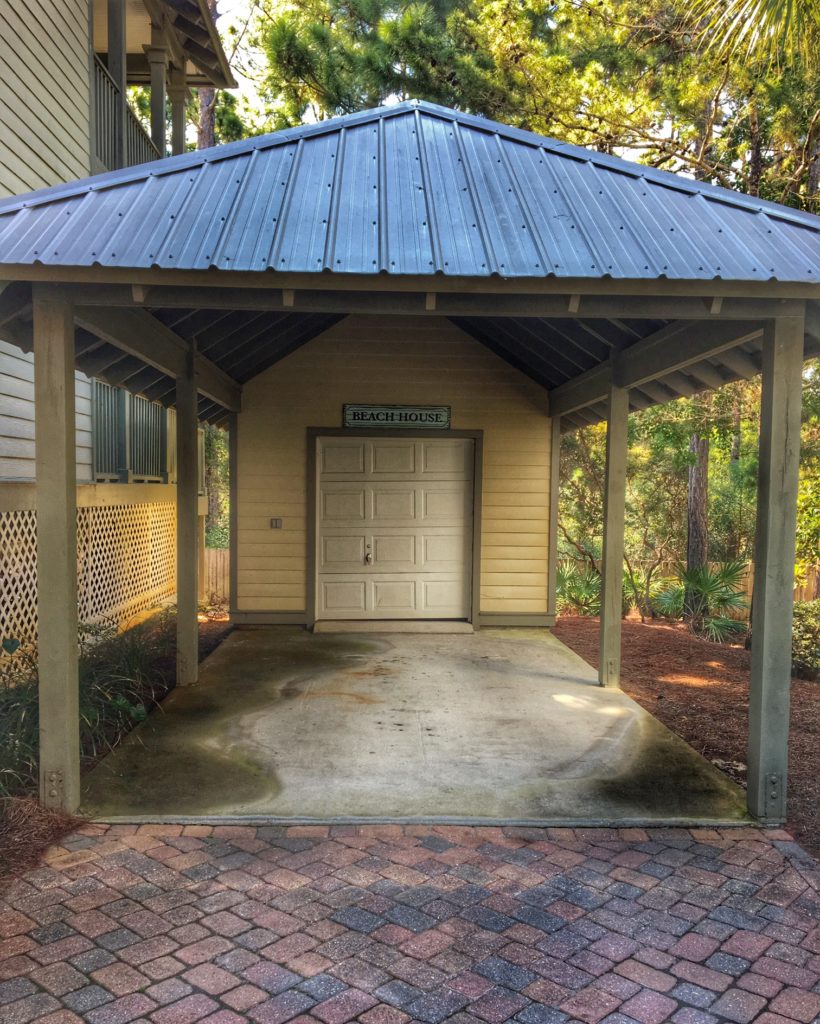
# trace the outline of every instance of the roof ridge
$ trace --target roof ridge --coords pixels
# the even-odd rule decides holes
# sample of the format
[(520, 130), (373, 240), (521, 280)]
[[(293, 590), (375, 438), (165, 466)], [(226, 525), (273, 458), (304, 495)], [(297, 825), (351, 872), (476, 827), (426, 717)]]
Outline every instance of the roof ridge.
[(738, 191), (682, 177), (675, 173), (643, 165), (489, 119), (484, 116), (460, 111), (424, 100), (410, 99), (401, 102), (346, 114), (310, 124), (303, 124), (213, 147), (92, 176), (0, 200), (0, 214), (57, 201), (99, 189), (106, 189), (238, 157), (354, 126), (379, 121), (417, 111), (544, 151), (560, 157), (586, 163), (636, 179), (642, 179), (675, 191), (772, 217), (820, 232), (820, 217)]

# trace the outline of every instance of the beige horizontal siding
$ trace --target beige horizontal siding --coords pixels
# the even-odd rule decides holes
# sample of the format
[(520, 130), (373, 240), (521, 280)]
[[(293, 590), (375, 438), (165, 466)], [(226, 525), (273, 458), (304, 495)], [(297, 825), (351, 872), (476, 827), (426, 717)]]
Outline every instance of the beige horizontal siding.
[[(308, 527), (306, 428), (340, 426), (344, 403), (439, 404), (452, 406), (452, 428), (484, 431), (481, 612), (534, 614), (546, 612), (550, 434), (544, 393), (539, 387), (444, 319), (397, 317), (350, 317), (245, 385), (239, 427), (237, 502), (238, 551), (236, 605), (239, 611), (304, 612), (307, 595), (306, 564)], [(283, 529), (270, 530), (271, 517), (283, 518)]]
[[(34, 369), (33, 356), (0, 339), (0, 480), (35, 480), (34, 408)], [(92, 473), (91, 394), (91, 384), (88, 378), (78, 372), (75, 375), (75, 405), (77, 477), (79, 482), (90, 482)]]
[(4, 70), (0, 78), (0, 197), (67, 181), (90, 173), (90, 86), (87, 0), (51, 0), (45, 5), (39, 0), (0, 0), (0, 62)]

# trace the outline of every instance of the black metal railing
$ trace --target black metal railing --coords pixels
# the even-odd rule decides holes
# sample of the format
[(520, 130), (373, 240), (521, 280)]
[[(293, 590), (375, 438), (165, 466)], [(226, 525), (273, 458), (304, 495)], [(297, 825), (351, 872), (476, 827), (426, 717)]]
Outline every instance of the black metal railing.
[(120, 166), (130, 166), (158, 159), (161, 155), (99, 57), (95, 55), (94, 62), (93, 101), (94, 105), (93, 132), (94, 156), (102, 169), (113, 170)]
[(142, 482), (161, 482), (167, 479), (168, 457), (167, 410), (159, 403), (128, 393), (122, 388), (109, 385), (99, 380), (94, 380), (92, 394), (92, 418), (94, 477), (97, 481)]

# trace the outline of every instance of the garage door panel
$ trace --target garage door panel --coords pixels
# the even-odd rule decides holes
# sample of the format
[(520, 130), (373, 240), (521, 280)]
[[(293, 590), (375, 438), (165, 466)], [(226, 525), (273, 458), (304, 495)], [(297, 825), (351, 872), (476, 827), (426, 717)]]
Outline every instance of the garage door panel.
[(385, 488), (377, 487), (372, 490), (370, 506), (372, 510), (371, 517), (373, 521), (384, 521), (389, 520), (405, 522), (415, 521), (417, 514), (416, 490), (412, 485), (405, 485), (394, 488)]
[(467, 618), (470, 608), (472, 547), (473, 443), (460, 439), (368, 439), (361, 441), (333, 438), (330, 448), (350, 448), (352, 453), (333, 451), (319, 460), (319, 545), (318, 617), (362, 619)]
[(432, 573), (422, 575), (381, 573), (375, 576), (354, 581), (347, 575), (326, 575), (321, 578), (318, 617), (354, 620), (363, 618), (380, 619), (461, 619), (465, 617), (465, 604), (469, 596), (467, 583), (462, 574)]
[(412, 442), (390, 444), (376, 441), (370, 444), (372, 473), (377, 475), (396, 474), (409, 474), (414, 475), (416, 471), (416, 445)]
[(321, 554), (320, 565), (323, 570), (332, 572), (353, 571), (360, 571), (365, 562), (366, 540), (364, 534), (334, 536), (323, 535), (321, 542)]
[(322, 474), (364, 474), (366, 463), (366, 447), (363, 441), (351, 443), (339, 443), (327, 442), (322, 445), (322, 454), (320, 465)]
[(332, 490), (326, 489), (322, 490), (321, 515), (323, 521), (354, 522), (363, 522), (367, 517), (367, 495), (364, 488), (353, 490), (348, 489), (340, 490)]
[(321, 608), (323, 612), (342, 617), (358, 617), (367, 611), (367, 604), (366, 597), (367, 589), (365, 581), (348, 579), (334, 580), (323, 579), (321, 587)]
[(416, 580), (411, 578), (388, 580), (374, 580), (372, 584), (373, 588), (373, 610), (378, 613), (389, 613), (390, 617), (411, 614), (417, 610), (416, 589)]
[(424, 532), (420, 538), (420, 567), (426, 571), (439, 572), (453, 572), (460, 571), (462, 575), (468, 575), (465, 568), (469, 557), (471, 546), (469, 539), (462, 533), (444, 532), (433, 534)]
[(422, 609), (426, 612), (439, 614), (443, 617), (451, 617), (454, 609), (463, 606), (466, 595), (463, 579), (443, 580), (432, 580), (420, 579)]
[(451, 484), (438, 484), (424, 487), (422, 491), (422, 517), (425, 523), (437, 522), (463, 523), (468, 518), (469, 512), (468, 500), (469, 496), (465, 484), (455, 487)]
[(423, 474), (455, 474), (463, 477), (472, 475), (469, 461), (472, 456), (472, 446), (461, 441), (445, 442), (438, 441), (434, 442), (422, 441), (418, 444), (421, 450), (421, 465)]
[(414, 571), (417, 567), (417, 537), (413, 532), (401, 535), (393, 534), (383, 535), (374, 533), (372, 545), (373, 565), (375, 571)]

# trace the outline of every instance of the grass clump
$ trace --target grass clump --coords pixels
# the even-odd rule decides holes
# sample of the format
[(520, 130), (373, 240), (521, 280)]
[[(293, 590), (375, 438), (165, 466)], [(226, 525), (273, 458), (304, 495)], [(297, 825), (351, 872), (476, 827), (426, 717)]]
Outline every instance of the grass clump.
[[(95, 762), (117, 744), (135, 725), (144, 720), (150, 709), (172, 686), (175, 637), (173, 614), (165, 612), (122, 632), (112, 622), (81, 626), (79, 636), (79, 691), (81, 755), (86, 764)], [(38, 781), (38, 754), (39, 734), (37, 652), (35, 646), (23, 644), (0, 656), (0, 800), (36, 792)]]

